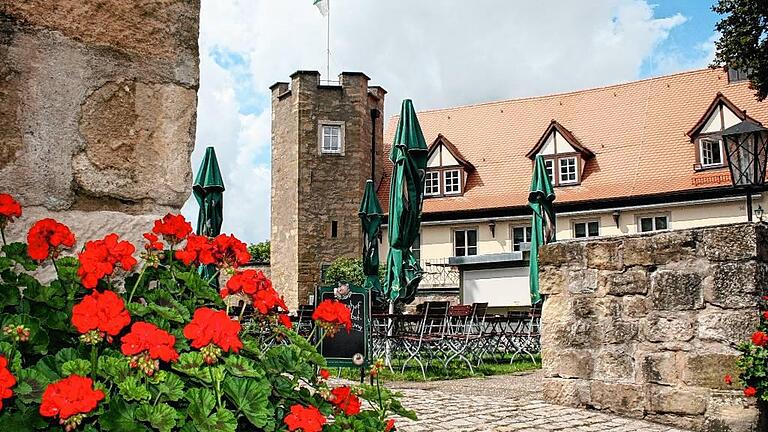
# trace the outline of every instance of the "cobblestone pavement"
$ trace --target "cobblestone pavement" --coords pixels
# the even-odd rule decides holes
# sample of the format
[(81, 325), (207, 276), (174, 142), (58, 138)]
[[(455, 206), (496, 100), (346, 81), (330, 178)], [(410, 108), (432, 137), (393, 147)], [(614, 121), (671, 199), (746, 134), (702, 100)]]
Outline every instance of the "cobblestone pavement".
[(654, 432), (684, 432), (683, 430), (603, 413), (548, 404), (536, 399), (540, 394), (541, 374), (537, 373), (485, 378), (421, 383), (388, 383), (387, 387), (400, 391), (406, 397), (402, 399), (407, 408), (415, 410), (419, 418), (416, 422), (406, 419), (397, 419), (396, 423), (399, 432), (443, 431), (485, 431), (510, 432), (569, 431)]

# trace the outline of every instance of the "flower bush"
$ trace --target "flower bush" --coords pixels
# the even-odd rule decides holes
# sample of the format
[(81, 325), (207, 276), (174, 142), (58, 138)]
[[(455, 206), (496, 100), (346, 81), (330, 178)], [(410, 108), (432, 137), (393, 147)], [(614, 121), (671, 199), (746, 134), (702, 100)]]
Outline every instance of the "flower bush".
[[(762, 402), (768, 402), (768, 312), (762, 312), (760, 319), (760, 323), (758, 327), (751, 337), (750, 341), (742, 343), (737, 347), (741, 354), (737, 364), (741, 372), (739, 377), (744, 393), (745, 397), (756, 397)], [(734, 380), (732, 376), (726, 375), (724, 379), (726, 384), (732, 385)], [(763, 304), (768, 303), (768, 296), (764, 296), (762, 299)]]
[[(69, 251), (75, 244), (76, 233), (53, 219), (41, 219), (30, 228), (26, 243), (6, 243), (5, 228), (24, 211), (10, 195), (0, 193), (0, 232), (3, 241), (0, 263), (0, 430), (34, 431), (43, 430), (135, 432), (344, 431), (390, 431), (393, 427), (392, 414), (414, 418), (413, 413), (403, 408), (396, 396), (378, 384), (331, 388), (324, 360), (311, 342), (291, 330), (284, 299), (261, 272), (237, 269), (249, 259), (246, 245), (228, 234), (210, 238), (192, 234), (192, 227), (182, 216), (170, 214), (155, 222), (140, 250), (115, 234), (86, 242), (82, 251)], [(350, 311), (339, 302), (328, 302), (314, 318), (327, 335), (348, 329)], [(219, 271), (234, 275), (219, 293), (196, 271), (199, 265), (215, 265)], [(248, 300), (241, 309), (230, 311), (225, 300), (233, 293)], [(35, 276), (49, 264), (56, 275), (52, 282), (42, 283)], [(375, 365), (370, 374), (373, 380), (380, 365)]]

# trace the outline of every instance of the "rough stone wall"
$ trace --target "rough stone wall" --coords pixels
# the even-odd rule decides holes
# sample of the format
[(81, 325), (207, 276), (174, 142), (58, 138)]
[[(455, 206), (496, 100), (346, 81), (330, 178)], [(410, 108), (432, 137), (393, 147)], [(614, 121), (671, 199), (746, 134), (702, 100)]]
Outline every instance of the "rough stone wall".
[(199, 0), (135, 1), (102, 0), (98, 1), (62, 0), (0, 0), (0, 191), (14, 194), (25, 207), (24, 219), (10, 227), (10, 238), (19, 240), (33, 220), (50, 215), (70, 225), (80, 240), (99, 237), (109, 232), (140, 234), (156, 216), (179, 209), (189, 196), (191, 185), (190, 155), (194, 145), (198, 75), (198, 34)]
[(768, 228), (758, 225), (740, 224), (591, 241), (568, 241), (551, 244), (541, 249), (541, 291), (547, 295), (543, 308), (542, 327), (542, 359), (546, 377), (544, 397), (547, 401), (571, 406), (585, 406), (681, 427), (710, 431), (751, 431), (758, 414), (753, 405), (742, 397), (739, 389), (723, 383), (726, 373), (737, 377), (735, 345), (749, 338), (759, 322), (759, 299), (768, 279)]
[[(341, 73), (339, 85), (319, 85), (319, 72), (299, 71), (292, 75), (292, 83), (277, 83), (272, 88), (272, 216), (271, 240), (272, 244), (270, 263), (275, 286), (284, 294), (289, 307), (308, 302), (320, 280), (321, 266), (341, 257), (358, 257), (362, 255), (362, 236), (358, 211), (366, 180), (371, 176), (371, 109), (377, 109), (382, 113), (377, 120), (377, 157), (382, 155), (384, 89), (368, 86), (369, 78), (361, 73)], [(320, 121), (344, 121), (344, 155), (320, 154), (318, 143), (318, 125)], [(338, 221), (338, 234), (336, 238), (331, 237), (331, 221)]]

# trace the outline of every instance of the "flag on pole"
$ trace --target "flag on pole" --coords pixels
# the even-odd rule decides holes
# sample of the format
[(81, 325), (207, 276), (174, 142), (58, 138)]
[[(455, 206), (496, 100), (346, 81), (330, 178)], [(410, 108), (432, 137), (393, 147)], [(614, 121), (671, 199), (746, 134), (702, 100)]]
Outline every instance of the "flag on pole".
[(328, 14), (328, 4), (329, 0), (314, 0), (314, 4), (318, 9), (323, 16), (327, 16)]

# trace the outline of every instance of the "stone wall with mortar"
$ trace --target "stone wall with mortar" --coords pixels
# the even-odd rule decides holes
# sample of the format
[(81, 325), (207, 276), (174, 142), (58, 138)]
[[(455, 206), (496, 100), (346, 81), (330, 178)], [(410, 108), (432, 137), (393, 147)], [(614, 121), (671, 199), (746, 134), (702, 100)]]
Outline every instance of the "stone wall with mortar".
[(560, 404), (593, 408), (695, 430), (724, 432), (754, 430), (757, 413), (753, 401), (744, 399), (739, 388), (726, 385), (723, 378), (727, 373), (737, 377), (735, 344), (748, 340), (759, 322), (759, 300), (768, 280), (768, 229), (764, 225), (741, 224), (586, 241), (564, 241), (545, 246), (540, 252), (542, 293), (546, 294), (542, 320), (542, 360), (546, 378), (544, 396), (547, 401)]
[[(285, 296), (288, 306), (293, 309), (299, 304), (306, 303), (320, 281), (321, 267), (340, 257), (360, 257), (362, 253), (362, 234), (358, 212), (366, 181), (371, 175), (371, 139), (372, 133), (371, 110), (376, 109), (380, 114), (376, 122), (376, 159), (382, 158), (384, 91), (381, 87), (369, 86), (369, 78), (361, 73), (345, 72), (340, 75), (338, 85), (321, 85), (319, 72), (314, 71), (298, 71), (291, 76), (291, 83), (277, 83), (272, 86), (272, 131), (271, 268), (273, 284)], [(317, 131), (321, 121), (344, 122), (344, 154), (320, 154)], [(332, 220), (338, 223), (338, 235), (334, 239), (331, 235)], [(379, 173), (383, 164), (377, 162)]]
[(199, 0), (138, 1), (24, 0), (0, 0), (0, 191), (13, 194), (25, 207), (23, 220), (8, 227), (11, 240), (19, 240), (34, 220), (50, 215), (69, 225), (81, 241), (102, 236), (111, 231), (136, 235), (135, 240), (151, 226), (151, 221), (169, 211), (178, 211), (190, 194), (192, 174), (189, 158), (194, 145), (198, 80), (198, 41)]

